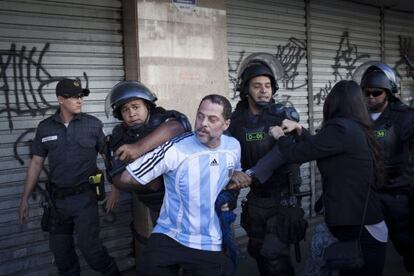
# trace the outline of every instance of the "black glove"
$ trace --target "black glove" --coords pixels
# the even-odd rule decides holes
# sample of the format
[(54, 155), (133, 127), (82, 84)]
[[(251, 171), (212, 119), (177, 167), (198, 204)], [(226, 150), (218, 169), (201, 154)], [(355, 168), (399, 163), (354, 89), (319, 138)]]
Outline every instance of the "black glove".
[(126, 162), (122, 161), (116, 157), (114, 156), (112, 156), (110, 162), (111, 164), (110, 169), (107, 170), (107, 172), (108, 180), (113, 178), (116, 175), (123, 172), (128, 164)]

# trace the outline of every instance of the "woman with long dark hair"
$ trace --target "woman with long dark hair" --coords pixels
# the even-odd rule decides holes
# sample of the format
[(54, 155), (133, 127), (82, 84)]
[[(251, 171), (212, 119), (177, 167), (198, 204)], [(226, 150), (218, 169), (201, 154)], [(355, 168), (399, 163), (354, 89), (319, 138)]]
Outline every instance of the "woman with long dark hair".
[[(382, 275), (385, 259), (387, 236), (387, 228), (384, 221), (375, 189), (379, 187), (383, 181), (382, 164), (380, 149), (373, 135), (370, 118), (364, 103), (360, 87), (355, 81), (343, 81), (337, 83), (328, 95), (324, 104), (322, 127), (316, 135), (311, 135), (302, 129), (302, 126), (295, 122), (285, 120), (281, 127), (272, 127), (269, 131), (274, 138), (279, 140), (279, 149), (286, 161), (294, 163), (316, 160), (322, 177), (323, 200), (325, 222), (333, 236), (340, 241), (353, 240), (358, 239), (361, 230), (360, 241), (365, 263), (361, 269), (350, 271), (341, 271), (340, 275)], [(295, 130), (299, 135), (298, 141), (294, 144), (284, 134)]]

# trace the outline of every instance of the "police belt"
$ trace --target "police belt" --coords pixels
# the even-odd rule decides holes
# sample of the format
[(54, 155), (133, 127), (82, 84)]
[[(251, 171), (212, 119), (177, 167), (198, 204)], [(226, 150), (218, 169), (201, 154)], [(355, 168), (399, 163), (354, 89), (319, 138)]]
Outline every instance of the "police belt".
[(87, 183), (80, 184), (76, 186), (72, 187), (56, 187), (56, 184), (52, 183), (50, 183), (50, 187), (51, 191), (50, 190), (51, 195), (53, 198), (62, 199), (69, 196), (77, 195), (92, 191), (92, 189), (91, 185), (88, 181)]

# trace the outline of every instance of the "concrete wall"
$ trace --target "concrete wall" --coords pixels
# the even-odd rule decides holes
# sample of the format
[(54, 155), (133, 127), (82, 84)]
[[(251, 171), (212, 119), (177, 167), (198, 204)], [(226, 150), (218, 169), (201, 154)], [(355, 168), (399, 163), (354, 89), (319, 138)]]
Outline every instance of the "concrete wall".
[[(180, 8), (171, 1), (164, 1), (160, 0), (150, 1), (140, 0), (142, 1), (124, 1), (124, 22), (135, 25), (137, 29), (128, 26), (124, 27), (125, 43), (125, 61), (127, 78), (137, 78), (155, 92), (158, 98), (158, 104), (168, 109), (176, 109), (188, 115), (190, 122), (194, 122), (196, 109), (202, 97), (208, 94), (216, 93), (228, 96), (227, 40), (226, 33), (226, 14), (223, 0), (196, 1), (196, 5), (185, 8)], [(135, 60), (134, 54), (138, 54)]]

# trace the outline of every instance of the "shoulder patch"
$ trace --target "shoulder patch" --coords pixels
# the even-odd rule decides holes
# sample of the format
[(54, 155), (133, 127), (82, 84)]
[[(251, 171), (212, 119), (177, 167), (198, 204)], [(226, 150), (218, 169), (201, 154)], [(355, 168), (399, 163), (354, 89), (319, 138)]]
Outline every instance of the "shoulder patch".
[(57, 135), (53, 135), (51, 136), (47, 136), (42, 138), (41, 142), (44, 143), (50, 141), (57, 140), (58, 138), (58, 136)]

